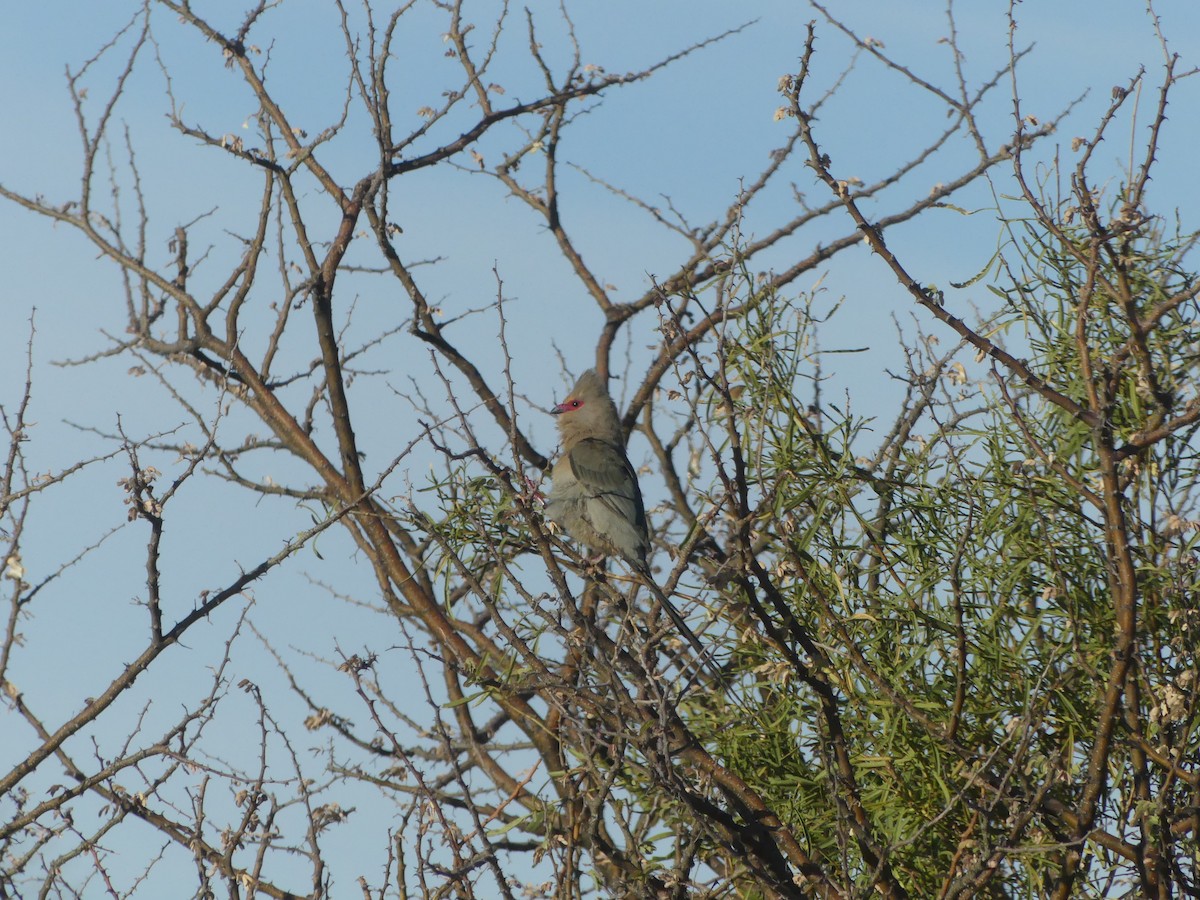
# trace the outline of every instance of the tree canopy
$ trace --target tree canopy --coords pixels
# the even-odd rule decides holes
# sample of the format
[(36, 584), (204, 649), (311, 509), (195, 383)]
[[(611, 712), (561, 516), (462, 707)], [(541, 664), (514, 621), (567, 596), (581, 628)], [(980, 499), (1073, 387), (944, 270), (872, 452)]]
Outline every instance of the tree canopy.
[[(1200, 820), (1197, 563), (1200, 328), (1194, 225), (1151, 186), (1193, 72), (1149, 13), (1160, 56), (1124, 78), (1086, 131), (1074, 99), (1049, 116), (1025, 109), (1018, 5), (1010, 9), (1004, 61), (980, 75), (948, 9), (944, 82), (817, 3), (794, 30), (795, 67), (747, 102), (770, 108), (781, 143), (689, 206), (640, 183), (639, 154), (662, 160), (657, 128), (700, 142), (723, 126), (720, 109), (667, 109), (632, 149), (602, 117), (669, 73), (718, 52), (752, 53), (753, 24), (731, 26), (623, 72), (594, 61), (570, 8), (516, 11), (505, 3), (341, 4), (320, 34), (298, 30), (295, 4), (259, 2), (239, 12), (178, 0), (148, 0), (66, 78), (81, 145), (79, 168), (39, 191), (0, 176), (0, 197), (82, 238), (117, 278), (81, 299), (108, 324), (85, 351), (34, 302), (24, 379), (4, 385), (0, 519), (7, 615), (0, 661), (5, 742), (0, 759), (0, 896), (381, 897), (1195, 897)], [(593, 560), (545, 518), (546, 472), (557, 451), (546, 407), (590, 367), (610, 381), (648, 505), (653, 579), (705, 647), (697, 653), (649, 589), (618, 560)], [(46, 355), (104, 382), (120, 367), (114, 421), (79, 421), (47, 441)], [(852, 108), (861, 89), (912, 117), (913, 130), (881, 135)], [(935, 268), (966, 221), (994, 229), (993, 250)], [(644, 223), (623, 232), (585, 222), (616, 202)], [(465, 248), (482, 239), (498, 253), (489, 269), (456, 270)], [(146, 155), (142, 134), (167, 130), (178, 156)], [(166, 120), (146, 117), (142, 79), (158, 84)], [(854, 292), (865, 266), (894, 303)], [(892, 318), (887, 355), (864, 351)], [(654, 270), (625, 271), (620, 248)], [(223, 127), (235, 102), (245, 128)]]

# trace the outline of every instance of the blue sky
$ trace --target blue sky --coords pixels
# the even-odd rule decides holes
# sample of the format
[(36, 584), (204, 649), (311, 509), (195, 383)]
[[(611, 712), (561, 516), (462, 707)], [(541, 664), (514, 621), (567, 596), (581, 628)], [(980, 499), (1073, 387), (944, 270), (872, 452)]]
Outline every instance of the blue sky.
[[(570, 5), (586, 61), (616, 73), (641, 67), (693, 42), (757, 18), (745, 31), (679, 63), (648, 83), (615, 90), (574, 125), (564, 152), (589, 170), (654, 203), (670, 200), (697, 223), (719, 215), (786, 137), (787, 124), (774, 121), (777, 79), (794, 70), (808, 20), (819, 21), (814, 89), (833, 83), (848, 58), (846, 41), (806, 4), (610, 0)], [(112, 446), (69, 423), (112, 432), (118, 416), (132, 436), (177, 428), (184, 419), (152, 378), (131, 376), (128, 356), (65, 369), (51, 363), (97, 353), (123, 331), (119, 274), (78, 235), (0, 201), (5, 281), (0, 287), (0, 403), (11, 410), (23, 385), (29, 317), (36, 306), (34, 428), (26, 450), (34, 471), (51, 471)], [(392, 198), (409, 258), (446, 257), (426, 275), (428, 289), (450, 316), (490, 303), (498, 270), (509, 306), (514, 376), (533, 404), (545, 406), (563, 389), (552, 347), (562, 348), (576, 371), (586, 366), (599, 321), (538, 221), (483, 176), (437, 169), (401, 181)], [(68, 715), (142, 645), (144, 528), (127, 526), (118, 481), (128, 468), (120, 460), (96, 466), (38, 499), (23, 550), (29, 580), (38, 581), (115, 527), (105, 545), (49, 586), (22, 627), (26, 638), (9, 675), (51, 723)], [(1090, 134), (1114, 87), (1147, 70), (1136, 123), (1123, 118), (1097, 156), (1115, 178), (1140, 151), (1164, 60), (1142, 3), (1066, 1), (1018, 4), (1017, 45), (1038, 44), (1017, 74), (1023, 112), (1045, 119), (1090, 92), (1040, 157), (1071, 159), (1071, 137)], [(137, 6), (109, 3), (10, 3), (0, 33), (0, 184), (66, 202), (78, 191), (79, 144), (63, 72), (91, 57)], [(153, 222), (149, 256), (162, 263), (173, 227), (215, 210), (195, 231), (213, 244), (213, 266), (197, 273), (197, 286), (215, 283), (259, 197), (256, 176), (169, 130), (164, 77), (150, 53), (141, 60), (115, 119), (132, 134)], [(386, 648), (377, 613), (333, 600), (312, 582), (326, 581), (368, 603), (376, 600), (372, 577), (340, 534), (334, 532), (255, 590), (251, 620), (337, 704), (352, 706), (346, 685), (303, 656)], [(200, 591), (222, 585), (310, 523), (309, 512), (288, 502), (248, 500), (246, 494), (210, 479), (183, 492), (170, 522), (164, 567), (172, 610), (186, 610)], [(793, 286), (805, 292), (821, 278), (827, 304), (845, 298), (843, 313), (822, 331), (824, 349), (870, 346), (872, 353), (830, 358), (827, 396), (848, 397), (860, 414), (887, 417), (897, 396), (881, 370), (898, 362), (892, 316), (908, 324), (910, 301), (878, 261), (857, 250)], [(877, 178), (921, 147), (946, 122), (941, 109), (864, 58), (816, 125), (841, 177)], [(345, 54), (329, 3), (295, 0), (268, 14), (273, 81), (296, 124), (313, 134), (338, 117), (345, 94)], [(564, 217), (594, 269), (622, 300), (635, 298), (680, 255), (682, 244), (628, 204), (568, 173)], [(1002, 240), (992, 206), (1014, 187), (1001, 173), (955, 201), (974, 215), (939, 210), (887, 236), (920, 280), (944, 287), (977, 274)], [(219, 133), (246, 135), (254, 106), (211, 46), (178, 28), (159, 10), (154, 27), (186, 118)], [(837, 6), (851, 25), (931, 82), (952, 84), (944, 6), (865, 0)], [(148, 697), (161, 690), (148, 722), (166, 722), (207, 689), (208, 668), (243, 607), (230, 605), (115, 716), (114, 731), (99, 738), (120, 741)], [(1176, 92), (1151, 195), (1164, 214), (1178, 207), (1185, 230), (1197, 228), (1197, 84), (1192, 78)], [(411, 113), (435, 104), (452, 71), (433, 12), (421, 6), (397, 67), (396, 108)], [(960, 3), (956, 19), (968, 80), (985, 80), (1008, 58), (1006, 2)], [(406, 389), (405, 367), (391, 356), (392, 373), (363, 395), (386, 412), (363, 420), (363, 447), (380, 466), (414, 434), (410, 414), (395, 392)], [(396, 286), (363, 278), (352, 283), (358, 334), (402, 325), (407, 312)], [(282, 719), (302, 714), (268, 655), (246, 634), (231, 675), (260, 681)], [(1156, 7), (1183, 70), (1199, 63), (1200, 9), (1192, 0), (1162, 0)], [(371, 165), (370, 142), (355, 139), (352, 128), (328, 150), (334, 175), (348, 185)], [(377, 871), (379, 846), (362, 842), (360, 830), (390, 813), (364, 810), (329, 841), (344, 844), (364, 873)], [(778, 267), (850, 229), (844, 217), (797, 236), (762, 263)], [(501, 364), (494, 318), (477, 315), (460, 334), (494, 376)], [(998, 144), (1012, 131), (1012, 87), (1005, 81), (985, 106), (985, 135)], [(236, 696), (228, 703), (218, 745), (239, 754), (238, 735), (254, 713)], [(496, 69), (510, 99), (527, 99), (538, 89), (526, 61)], [(786, 191), (752, 209), (746, 226), (754, 232), (788, 216), (795, 204)], [(562, 26), (550, 5), (536, 11), (549, 58), (565, 60)], [(871, 212), (886, 212), (931, 186), (944, 172), (935, 166), (917, 173), (897, 196)], [(3, 769), (33, 738), (3, 707), (0, 730), (20, 736), (0, 750)], [(89, 79), (89, 115), (94, 115), (112, 81), (107, 60)], [(795, 158), (787, 178), (816, 201), (824, 190)], [(531, 431), (545, 453), (553, 449), (552, 423), (527, 410)], [(950, 303), (988, 303), (986, 289), (980, 285), (949, 294)], [(395, 652), (381, 664), (387, 677), (402, 678), (407, 660)], [(215, 24), (236, 22), (231, 3), (208, 3)], [(524, 26), (517, 15), (505, 37), (519, 58)], [(636, 362), (657, 336), (643, 329), (630, 350)], [(423, 349), (408, 343), (412, 371), (428, 374)], [(147, 453), (148, 460), (172, 477), (181, 463)], [(264, 431), (234, 411), (225, 428)], [(417, 457), (407, 475), (419, 483), (429, 458)], [(406, 488), (403, 468), (388, 484), (398, 493)]]

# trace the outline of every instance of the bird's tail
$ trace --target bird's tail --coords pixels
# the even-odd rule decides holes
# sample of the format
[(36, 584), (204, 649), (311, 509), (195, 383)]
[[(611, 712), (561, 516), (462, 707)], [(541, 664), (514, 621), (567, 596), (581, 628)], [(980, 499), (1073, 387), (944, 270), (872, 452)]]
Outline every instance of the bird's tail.
[(696, 651), (695, 663), (699, 671), (705, 671), (723, 690), (735, 704), (739, 701), (732, 691), (729, 675), (718, 667), (713, 658), (715, 647), (711, 645), (706, 646), (687, 623), (683, 616), (652, 577), (646, 564), (631, 560), (626, 560), (654, 596), (657, 602), (679, 632)]

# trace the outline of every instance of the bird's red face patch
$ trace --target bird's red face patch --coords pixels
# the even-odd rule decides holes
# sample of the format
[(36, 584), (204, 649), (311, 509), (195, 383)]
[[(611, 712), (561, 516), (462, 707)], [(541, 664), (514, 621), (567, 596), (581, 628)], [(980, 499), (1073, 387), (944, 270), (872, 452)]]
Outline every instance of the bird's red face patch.
[(576, 411), (584, 405), (584, 401), (576, 398), (569, 398), (563, 402), (553, 407), (552, 413), (559, 414)]

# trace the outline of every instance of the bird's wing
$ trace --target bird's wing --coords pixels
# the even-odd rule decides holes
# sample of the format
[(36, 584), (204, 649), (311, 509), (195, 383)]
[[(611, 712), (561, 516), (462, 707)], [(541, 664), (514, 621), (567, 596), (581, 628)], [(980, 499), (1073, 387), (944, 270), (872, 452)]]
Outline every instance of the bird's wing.
[(567, 454), (572, 473), (587, 497), (601, 502), (626, 522), (631, 523), (639, 534), (646, 535), (646, 525), (644, 507), (635, 472), (622, 450), (598, 439), (586, 438), (575, 444)]

